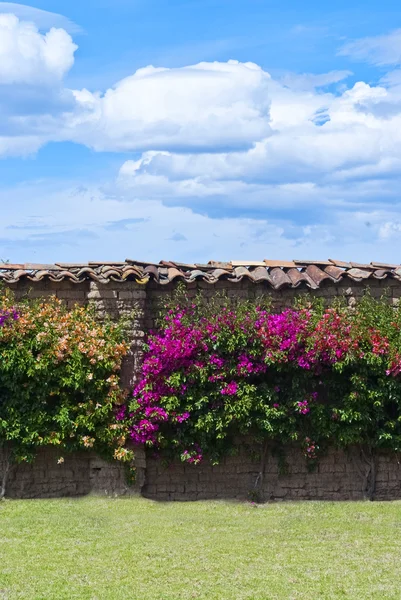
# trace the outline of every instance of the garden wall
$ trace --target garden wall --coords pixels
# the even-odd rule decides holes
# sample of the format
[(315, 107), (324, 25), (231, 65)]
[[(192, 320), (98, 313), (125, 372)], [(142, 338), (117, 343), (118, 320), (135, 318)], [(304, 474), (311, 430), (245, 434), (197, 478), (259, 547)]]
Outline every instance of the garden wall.
[[(15, 498), (69, 496), (78, 496), (93, 492), (119, 494), (142, 491), (144, 496), (158, 500), (191, 500), (209, 498), (249, 498), (254, 494), (266, 500), (307, 499), (322, 499), (339, 500), (363, 498), (366, 494), (366, 466), (356, 450), (347, 453), (331, 450), (321, 459), (314, 472), (308, 472), (305, 460), (299, 450), (287, 449), (285, 473), (279, 458), (268, 452), (263, 478), (258, 477), (261, 463), (252, 458), (253, 453), (242, 449), (238, 456), (229, 457), (220, 466), (172, 464), (168, 469), (159, 461), (138, 451), (138, 482), (131, 490), (126, 484), (123, 469), (118, 463), (110, 465), (88, 453), (67, 456), (63, 464), (57, 464), (57, 452), (45, 449), (39, 455), (34, 465), (21, 465), (12, 473), (8, 488), (8, 495)], [(36, 269), (34, 278), (22, 277), (5, 280), (18, 296), (45, 297), (54, 294), (71, 306), (75, 303), (93, 303), (100, 318), (107, 314), (113, 317), (124, 315), (132, 317), (127, 335), (131, 343), (131, 351), (124, 364), (122, 372), (122, 384), (130, 389), (135, 381), (141, 359), (141, 347), (146, 331), (155, 327), (160, 302), (171, 294), (180, 278), (171, 277), (172, 281), (160, 282), (157, 277), (141, 276), (123, 278), (85, 276), (61, 277), (54, 282), (46, 270), (39, 280)], [(218, 279), (212, 284), (203, 278), (189, 277), (186, 282), (189, 293), (195, 295), (201, 290), (206, 300), (222, 290), (231, 298), (253, 298), (267, 294), (271, 296), (275, 311), (291, 306), (295, 296), (307, 293), (326, 298), (328, 302), (339, 296), (345, 296), (350, 306), (354, 305), (368, 286), (373, 296), (379, 297), (388, 289), (390, 303), (398, 305), (401, 294), (401, 280), (393, 268), (374, 270), (370, 270), (381, 275), (350, 277), (344, 270), (344, 276), (323, 278), (308, 286), (301, 283), (298, 287), (280, 282), (281, 273), (289, 279), (285, 269), (274, 268), (269, 281), (261, 280), (257, 283), (250, 277), (242, 275), (235, 280)], [(383, 454), (378, 458), (375, 497), (379, 499), (401, 498), (401, 470), (396, 457)], [(301, 276), (307, 277), (307, 270), (300, 269)]]
[[(133, 486), (129, 486), (126, 481), (125, 472), (120, 463), (105, 461), (90, 452), (82, 452), (71, 454), (63, 454), (64, 463), (58, 464), (59, 454), (55, 448), (51, 447), (40, 450), (34, 464), (20, 464), (11, 471), (7, 486), (7, 498), (39, 498), (72, 497), (87, 495), (91, 493), (106, 495), (122, 495), (140, 492), (144, 479), (145, 455), (142, 449), (138, 448), (136, 454), (136, 463), (138, 474), (137, 480)], [(2, 457), (0, 452), (0, 473), (1, 469)]]
[(260, 460), (255, 460), (249, 449), (242, 448), (237, 456), (226, 457), (218, 466), (211, 466), (206, 463), (196, 466), (185, 463), (176, 462), (167, 467), (158, 460), (148, 457), (146, 465), (146, 478), (142, 493), (145, 497), (160, 501), (177, 500), (229, 499), (268, 501), (299, 500), (358, 500), (370, 497), (377, 500), (393, 500), (401, 498), (401, 467), (398, 457), (384, 452), (377, 457), (375, 484), (370, 493), (371, 476), (370, 467), (355, 447), (347, 452), (331, 449), (319, 459), (314, 470), (310, 472), (304, 456), (299, 448), (286, 448), (284, 454), (268, 453), (262, 476)]

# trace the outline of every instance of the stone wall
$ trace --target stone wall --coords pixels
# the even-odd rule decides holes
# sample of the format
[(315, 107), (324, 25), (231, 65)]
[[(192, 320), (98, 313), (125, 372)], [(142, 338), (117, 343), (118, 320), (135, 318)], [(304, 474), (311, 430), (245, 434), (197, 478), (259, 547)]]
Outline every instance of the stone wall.
[[(142, 493), (145, 497), (162, 501), (218, 499), (228, 499), (268, 501), (297, 500), (361, 500), (369, 497), (370, 472), (369, 465), (362, 457), (359, 450), (354, 448), (346, 452), (330, 449), (321, 457), (312, 471), (308, 470), (307, 462), (299, 448), (286, 448), (284, 454), (268, 453), (262, 473), (261, 461), (252, 457), (256, 455), (243, 446), (238, 455), (228, 457), (216, 467), (206, 463), (196, 466), (177, 462), (167, 467), (157, 460), (147, 457), (146, 478)], [(375, 483), (372, 500), (392, 500), (401, 498), (401, 465), (398, 457), (393, 454), (382, 453), (377, 458)]]
[[(137, 453), (138, 481), (132, 489), (127, 486), (123, 469), (119, 464), (106, 463), (88, 453), (66, 456), (64, 464), (58, 465), (55, 450), (47, 449), (41, 452), (33, 465), (21, 465), (11, 475), (8, 488), (8, 496), (17, 498), (34, 497), (78, 496), (90, 493), (122, 494), (142, 491), (146, 497), (162, 500), (191, 500), (209, 498), (248, 498), (255, 494), (265, 499), (361, 499), (366, 493), (362, 474), (366, 469), (355, 452), (346, 454), (332, 450), (319, 463), (316, 471), (309, 473), (301, 452), (289, 449), (287, 453), (288, 471), (283, 475), (278, 457), (269, 453), (263, 477), (258, 479), (260, 464), (252, 458), (253, 454), (242, 449), (238, 456), (227, 458), (220, 466), (172, 464), (167, 470), (161, 462), (146, 456), (140, 449)], [(48, 280), (33, 284), (23, 281), (12, 286), (18, 298), (27, 295), (36, 299), (55, 294), (69, 305), (91, 302), (102, 319), (106, 314), (113, 318), (124, 315), (128, 318), (127, 335), (131, 343), (131, 350), (123, 366), (121, 383), (129, 389), (134, 384), (141, 359), (141, 347), (146, 331), (155, 327), (160, 303), (174, 291), (174, 284), (161, 285), (154, 282), (143, 285), (133, 282), (99, 284), (92, 281), (76, 284), (66, 281), (55, 284)], [(324, 281), (318, 289), (312, 291), (305, 288), (274, 290), (266, 283), (255, 284), (244, 278), (239, 284), (220, 281), (213, 286), (202, 281), (188, 284), (188, 293), (194, 296), (201, 290), (206, 300), (223, 291), (232, 299), (243, 298), (253, 299), (266, 294), (272, 298), (273, 309), (278, 310), (291, 306), (296, 296), (307, 293), (330, 300), (343, 295), (352, 307), (362, 295), (367, 286), (364, 282), (351, 282), (347, 280), (337, 283)], [(401, 470), (396, 458), (384, 454), (379, 457), (375, 498), (386, 499), (401, 498)], [(373, 297), (380, 297), (387, 289), (391, 305), (398, 305), (401, 295), (401, 282), (388, 278), (384, 280), (369, 280), (369, 287)]]
[[(143, 449), (137, 448), (136, 453), (137, 478), (134, 485), (128, 485), (124, 470), (119, 463), (108, 462), (89, 452), (83, 452), (63, 455), (64, 460), (60, 465), (58, 461), (60, 454), (55, 448), (42, 448), (33, 464), (21, 464), (13, 468), (10, 473), (7, 485), (7, 498), (36, 498), (75, 497), (87, 495), (91, 493), (103, 495), (122, 495), (139, 493), (144, 483), (144, 470), (146, 462)], [(0, 452), (0, 472), (1, 474), (4, 459)]]

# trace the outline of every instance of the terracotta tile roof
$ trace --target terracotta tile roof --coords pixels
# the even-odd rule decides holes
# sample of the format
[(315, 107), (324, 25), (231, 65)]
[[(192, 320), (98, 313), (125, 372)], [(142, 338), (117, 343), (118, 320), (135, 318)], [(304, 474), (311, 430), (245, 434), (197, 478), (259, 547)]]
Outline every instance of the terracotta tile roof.
[(150, 263), (127, 259), (123, 262), (91, 262), (84, 264), (67, 263), (45, 264), (16, 264), (0, 263), (0, 280), (10, 284), (24, 280), (35, 283), (45, 280), (56, 282), (67, 280), (76, 283), (92, 280), (100, 283), (119, 282), (129, 280), (144, 284), (152, 280), (162, 285), (178, 280), (189, 282), (200, 280), (213, 284), (220, 280), (237, 283), (245, 278), (257, 284), (265, 282), (274, 289), (305, 287), (316, 289), (325, 281), (334, 283), (346, 280), (359, 282), (368, 280), (392, 278), (401, 281), (401, 265), (377, 263), (363, 264), (333, 260), (323, 261), (311, 261), (305, 260), (283, 261), (266, 260), (260, 261), (239, 261), (225, 262), (211, 261), (206, 264), (187, 264), (165, 261), (158, 263)]

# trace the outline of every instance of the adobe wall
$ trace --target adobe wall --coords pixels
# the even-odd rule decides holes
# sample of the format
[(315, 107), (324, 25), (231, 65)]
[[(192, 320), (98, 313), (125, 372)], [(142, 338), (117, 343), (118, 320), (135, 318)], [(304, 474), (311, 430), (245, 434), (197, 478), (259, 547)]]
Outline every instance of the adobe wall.
[[(345, 452), (331, 448), (323, 454), (312, 471), (308, 469), (307, 461), (299, 448), (286, 448), (284, 454), (267, 453), (264, 470), (261, 476), (261, 463), (249, 449), (242, 448), (238, 455), (225, 458), (219, 465), (213, 466), (205, 462), (197, 466), (178, 462), (165, 467), (161, 461), (147, 457), (146, 478), (142, 493), (145, 497), (162, 501), (172, 501), (216, 499), (227, 499), (269, 501), (308, 500), (357, 500), (366, 499), (369, 495), (369, 465), (361, 456), (360, 452), (356, 447)], [(373, 497), (376, 500), (393, 500), (401, 498), (401, 465), (398, 457), (393, 454), (381, 453), (377, 458), (377, 467)]]
[[(24, 463), (16, 466), (11, 470), (7, 485), (7, 498), (22, 499), (68, 497), (77, 497), (87, 495), (91, 493), (103, 495), (122, 495), (139, 493), (144, 482), (143, 475), (146, 462), (143, 449), (138, 448), (136, 452), (136, 463), (138, 475), (135, 485), (128, 485), (125, 472), (120, 463), (105, 461), (90, 452), (80, 452), (69, 454), (63, 453), (64, 462), (58, 464), (60, 453), (56, 448), (51, 447), (40, 450), (33, 465)], [(0, 450), (0, 474), (2, 471), (2, 455)]]
[[(34, 497), (78, 496), (93, 492), (115, 494), (138, 492), (144, 483), (143, 494), (148, 497), (161, 500), (190, 500), (208, 498), (247, 498), (254, 487), (260, 468), (259, 464), (252, 459), (252, 453), (241, 452), (240, 456), (227, 458), (221, 465), (214, 467), (204, 464), (197, 467), (177, 463), (165, 470), (160, 462), (137, 451), (138, 483), (131, 491), (127, 486), (122, 465), (105, 463), (88, 453), (66, 456), (63, 465), (57, 465), (57, 457), (52, 449), (41, 451), (34, 465), (21, 465), (12, 474), (8, 488), (8, 496), (17, 498)], [(155, 328), (160, 302), (173, 292), (174, 284), (161, 285), (151, 281), (146, 286), (132, 282), (100, 284), (90, 281), (78, 284), (67, 281), (55, 284), (44, 279), (41, 283), (20, 282), (10, 286), (19, 298), (27, 294), (35, 299), (55, 294), (71, 307), (76, 303), (93, 303), (100, 319), (107, 314), (113, 318), (124, 315), (130, 318), (127, 336), (131, 343), (131, 350), (123, 365), (122, 384), (130, 389), (135, 382), (142, 356), (141, 347), (146, 331)], [(287, 456), (288, 474), (281, 474), (277, 457), (269, 455), (260, 495), (266, 499), (351, 499), (364, 497), (360, 464), (351, 456), (331, 450), (320, 462), (316, 471), (310, 474), (300, 451), (289, 450)], [(223, 290), (231, 299), (244, 298), (252, 299), (264, 294), (271, 296), (274, 310), (279, 310), (292, 305), (295, 296), (307, 293), (330, 300), (342, 294), (352, 307), (363, 294), (366, 284), (344, 280), (340, 283), (323, 282), (318, 290), (294, 289), (273, 290), (267, 283), (255, 284), (244, 278), (239, 284), (220, 281), (214, 285), (199, 281), (188, 285), (189, 294), (195, 295), (200, 289), (206, 299)], [(376, 497), (386, 499), (401, 498), (401, 476), (397, 458), (384, 455), (379, 458)], [(368, 280), (372, 296), (379, 297), (388, 289), (390, 303), (398, 305), (401, 295), (401, 283), (392, 279)]]

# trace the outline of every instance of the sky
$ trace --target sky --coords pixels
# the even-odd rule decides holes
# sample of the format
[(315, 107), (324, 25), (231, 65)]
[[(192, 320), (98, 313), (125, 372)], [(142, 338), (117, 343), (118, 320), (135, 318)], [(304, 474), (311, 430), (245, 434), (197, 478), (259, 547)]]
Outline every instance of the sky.
[(277, 259), (369, 261), (401, 263), (401, 10), (396, 0), (337, 0), (334, 4), (309, 0), (246, 0), (41, 0), (28, 5), (0, 1), (0, 261), (36, 263), (138, 260), (192, 262)]

